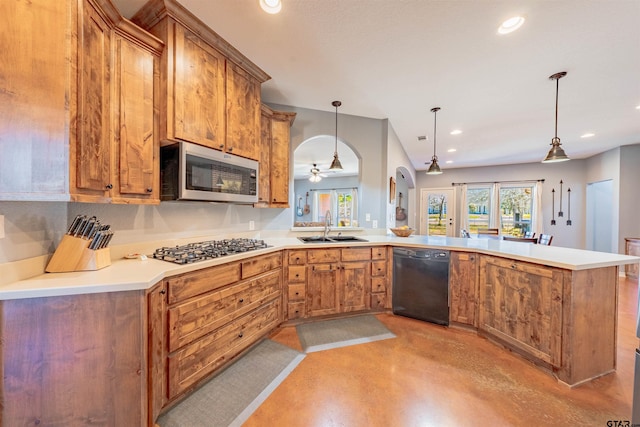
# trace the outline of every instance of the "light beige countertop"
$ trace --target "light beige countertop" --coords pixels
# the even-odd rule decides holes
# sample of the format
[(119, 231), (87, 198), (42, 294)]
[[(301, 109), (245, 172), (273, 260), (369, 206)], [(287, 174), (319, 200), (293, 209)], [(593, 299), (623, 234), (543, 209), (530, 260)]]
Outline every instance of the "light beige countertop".
[(179, 265), (164, 261), (149, 258), (145, 260), (135, 259), (113, 259), (111, 266), (95, 271), (57, 273), (45, 273), (31, 278), (10, 283), (0, 286), (0, 300), (56, 296), (93, 293), (140, 290), (147, 289), (167, 277), (285, 249), (300, 249), (386, 245), (402, 247), (435, 248), (486, 254), (570, 270), (581, 270), (638, 263), (639, 257), (567, 248), (480, 238), (453, 238), (420, 236), (400, 237), (392, 235), (358, 235), (368, 242), (328, 243), (303, 243), (294, 237), (263, 239), (271, 247), (185, 265)]

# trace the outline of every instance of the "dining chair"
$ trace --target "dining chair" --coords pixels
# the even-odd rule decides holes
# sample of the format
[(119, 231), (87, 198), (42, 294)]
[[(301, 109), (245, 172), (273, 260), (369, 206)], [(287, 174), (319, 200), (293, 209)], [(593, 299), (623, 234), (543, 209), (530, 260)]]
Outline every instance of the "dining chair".
[(470, 233), (466, 230), (461, 228), (460, 237), (465, 238), (469, 238), (471, 237)]
[(551, 245), (552, 239), (553, 239), (553, 235), (543, 234), (539, 235), (538, 244), (545, 245)]
[(503, 240), (508, 241), (520, 242), (525, 243), (531, 243), (535, 244), (539, 242), (537, 238), (527, 237), (504, 236), (503, 235)]
[(534, 238), (536, 233), (535, 232), (527, 231), (523, 234), (524, 239), (525, 238)]
[(485, 228), (483, 229), (479, 229), (477, 230), (477, 234), (479, 235), (483, 234), (484, 235), (498, 235), (499, 233), (499, 229), (495, 228)]

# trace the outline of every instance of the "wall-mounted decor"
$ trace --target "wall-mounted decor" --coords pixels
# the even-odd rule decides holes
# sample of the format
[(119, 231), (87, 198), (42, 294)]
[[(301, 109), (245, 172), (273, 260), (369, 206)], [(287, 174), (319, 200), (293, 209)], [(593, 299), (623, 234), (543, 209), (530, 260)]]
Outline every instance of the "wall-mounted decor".
[(556, 225), (555, 216), (555, 189), (552, 189), (552, 215), (551, 226)]
[(567, 191), (568, 195), (567, 197), (568, 211), (568, 218), (566, 222), (567, 227), (572, 225), (572, 222), (570, 218), (570, 202), (571, 190), (569, 187)]
[(563, 182), (561, 179), (560, 184), (560, 200), (559, 205), (558, 218), (563, 217), (562, 204), (562, 190)]
[(390, 177), (390, 182), (389, 199), (389, 203), (393, 203), (395, 200), (396, 186), (396, 182), (394, 178), (395, 177)]

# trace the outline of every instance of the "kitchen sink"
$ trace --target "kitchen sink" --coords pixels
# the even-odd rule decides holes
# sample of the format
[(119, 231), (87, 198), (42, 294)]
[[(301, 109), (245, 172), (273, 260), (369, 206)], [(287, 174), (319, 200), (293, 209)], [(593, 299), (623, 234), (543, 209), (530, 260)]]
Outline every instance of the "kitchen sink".
[(367, 240), (355, 236), (341, 235), (336, 235), (334, 236), (326, 236), (328, 237), (320, 236), (298, 237), (298, 239), (304, 243), (329, 243), (352, 242), (367, 242)]

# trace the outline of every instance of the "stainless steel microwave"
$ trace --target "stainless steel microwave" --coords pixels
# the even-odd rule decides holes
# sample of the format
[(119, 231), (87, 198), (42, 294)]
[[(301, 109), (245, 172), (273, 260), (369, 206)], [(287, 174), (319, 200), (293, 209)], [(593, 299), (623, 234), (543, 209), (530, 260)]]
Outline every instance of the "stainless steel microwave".
[(161, 147), (161, 200), (195, 200), (249, 204), (258, 202), (258, 177), (259, 165), (257, 161), (226, 153), (203, 146), (181, 141), (175, 144)]

